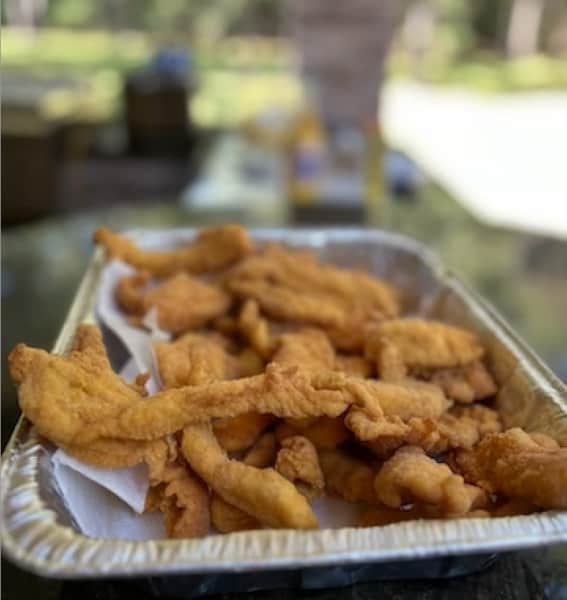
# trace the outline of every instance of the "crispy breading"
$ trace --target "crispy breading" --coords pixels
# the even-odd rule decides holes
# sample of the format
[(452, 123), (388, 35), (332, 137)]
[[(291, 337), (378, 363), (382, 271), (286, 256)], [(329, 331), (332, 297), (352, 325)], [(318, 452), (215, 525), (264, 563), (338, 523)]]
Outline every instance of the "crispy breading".
[(261, 355), (251, 348), (245, 348), (236, 355), (239, 377), (248, 377), (262, 373), (265, 367), (265, 363)]
[[(17, 383), (20, 406), (25, 415), (33, 422), (40, 434), (57, 444), (72, 446), (75, 436), (101, 419), (116, 417), (126, 408), (134, 405), (142, 400), (142, 396), (113, 372), (97, 351), (80, 348), (71, 352), (67, 357), (52, 354), (20, 344), (11, 353), (8, 360), (12, 379)], [(101, 337), (98, 329), (94, 327), (89, 335)]]
[(460, 515), (464, 514), (475, 508), (481, 508), (488, 498), (480, 488), (465, 483), (462, 477), (452, 472), (446, 464), (439, 463), (427, 456), (421, 448), (406, 446), (396, 451), (394, 455), (383, 464), (375, 479), (375, 491), (378, 498), (382, 503), (393, 508), (398, 508), (405, 504), (417, 501), (431, 504), (439, 508), (440, 512), (445, 516)]
[(226, 501), (252, 516), (264, 525), (277, 528), (288, 527), (302, 529), (318, 528), (318, 522), (304, 496), (297, 491), (294, 485), (270, 468), (259, 469), (228, 458), (218, 443), (209, 425), (194, 425), (184, 429), (181, 447), (186, 459), (192, 467), (210, 486), (213, 490)]
[(189, 424), (204, 422), (214, 418), (235, 416), (249, 412), (257, 412), (281, 417), (336, 416), (344, 411), (348, 404), (356, 400), (340, 375), (335, 373), (310, 375), (295, 369), (282, 369), (276, 363), (267, 366), (265, 374), (237, 380), (166, 390), (146, 399), (140, 409), (133, 406), (123, 411), (119, 416), (100, 421), (90, 427), (80, 427), (74, 440), (75, 444), (84, 444), (100, 437), (115, 437), (125, 439), (155, 439), (178, 430)]
[(502, 431), (502, 422), (500, 416), (497, 411), (481, 404), (475, 404), (468, 406), (455, 406), (451, 408), (450, 413), (459, 418), (467, 417), (474, 420), (479, 433), (480, 439), (490, 433), (498, 433)]
[(480, 432), (481, 427), (478, 421), (467, 416), (459, 417), (450, 413), (445, 413), (439, 419), (423, 418), (416, 417), (409, 420), (398, 434), (382, 435), (367, 442), (366, 446), (377, 456), (384, 459), (390, 457), (397, 449), (406, 444), (418, 446), (430, 454), (437, 455), (456, 448), (470, 448), (476, 444), (482, 436)]
[(353, 308), (358, 306), (369, 307), (380, 312), (389, 317), (394, 317), (399, 313), (400, 307), (396, 292), (392, 287), (376, 277), (360, 271), (350, 270), (319, 262), (311, 252), (292, 250), (279, 245), (272, 244), (267, 247), (262, 254), (250, 257), (241, 262), (230, 274), (230, 280), (263, 280), (270, 281), (296, 291), (319, 294), (338, 299), (344, 305)]
[(203, 326), (209, 321), (222, 315), (227, 311), (230, 305), (230, 298), (223, 290), (216, 286), (204, 282), (184, 272), (180, 272), (172, 276), (156, 286), (147, 289), (150, 277), (148, 273), (138, 273), (124, 277), (118, 282), (115, 292), (117, 302), (127, 314), (141, 317), (153, 308), (157, 311), (157, 321), (160, 328), (171, 333), (178, 334)]
[(288, 437), (299, 434), (310, 440), (317, 449), (324, 450), (333, 450), (352, 436), (344, 424), (344, 421), (342, 417), (332, 418), (324, 416), (313, 420), (310, 424), (305, 427), (298, 427), (294, 420), (288, 419), (278, 424), (275, 430), (275, 434), (279, 442)]
[(284, 418), (282, 422), (289, 426), (297, 431), (301, 431), (309, 429), (313, 425), (318, 421), (318, 417), (308, 417), (304, 418)]
[(351, 407), (345, 418), (345, 425), (362, 441), (367, 441), (383, 436), (404, 436), (409, 430), (406, 422), (415, 417), (435, 419), (441, 416), (448, 407), (448, 402), (442, 391), (438, 387), (428, 383), (411, 380), (405, 380), (397, 382), (387, 382), (357, 379), (350, 384), (352, 392), (358, 395), (359, 401), (355, 406)]
[(266, 432), (261, 435), (248, 450), (243, 459), (244, 464), (259, 468), (265, 468), (273, 465), (277, 456), (278, 444), (275, 434), (272, 432)]
[(71, 445), (85, 445), (98, 438), (155, 439), (176, 431), (191, 423), (207, 421), (213, 418), (235, 416), (248, 412), (271, 413), (279, 417), (338, 416), (353, 399), (341, 376), (335, 373), (310, 375), (291, 369), (282, 369), (275, 364), (269, 365), (264, 374), (232, 381), (207, 384), (163, 391), (147, 399), (136, 409), (141, 397), (110, 370), (94, 374), (69, 358), (49, 354), (43, 351), (20, 345), (10, 354), (10, 367), (13, 380), (19, 383), (19, 393), (22, 410), (44, 435), (56, 443)]
[[(337, 417), (351, 404), (361, 407), (371, 417), (412, 414), (411, 404), (400, 390), (393, 396), (383, 383), (351, 378), (336, 372), (309, 372), (292, 368), (282, 368), (276, 363), (269, 364), (264, 374), (232, 381), (225, 381), (162, 391), (141, 403), (138, 395), (110, 370), (103, 376), (95, 377), (82, 366), (65, 357), (50, 355), (42, 351), (20, 346), (12, 353), (10, 363), (14, 380), (20, 381), (21, 404), (25, 413), (50, 440), (67, 445), (85, 445), (99, 438), (151, 440), (175, 432), (187, 425), (222, 417), (236, 416), (249, 412), (296, 418), (322, 416)], [(416, 394), (421, 398), (423, 406), (418, 409), (429, 414), (439, 402), (425, 391), (428, 384), (403, 385), (409, 398)], [(438, 388), (430, 386), (442, 396)]]
[(218, 419), (213, 422), (213, 431), (219, 443), (223, 449), (230, 452), (244, 450), (250, 448), (266, 428), (270, 426), (275, 420), (275, 417), (269, 414), (262, 414), (250, 412), (232, 417)]
[(316, 493), (320, 493), (324, 488), (324, 479), (319, 462), (316, 447), (305, 437), (297, 435), (283, 439), (280, 446), (282, 446), (277, 455), (275, 466), (276, 471), (292, 482), (300, 482), (308, 485), (311, 490)]
[(155, 455), (163, 456), (165, 460), (171, 460), (169, 444), (163, 439), (148, 441), (121, 440), (111, 439), (99, 439), (86, 446), (73, 446), (61, 445), (60, 447), (78, 460), (102, 468), (117, 468), (134, 466), (143, 462), (153, 462)]
[(327, 337), (322, 331), (315, 329), (304, 329), (296, 332), (284, 334), (279, 336), (275, 352), (271, 360), (283, 367), (297, 367), (303, 370), (309, 370), (313, 371), (324, 370), (333, 370), (335, 362), (335, 352)]
[(560, 448), (560, 446), (556, 440), (548, 435), (541, 432), (529, 432), (530, 438), (537, 444), (546, 449), (551, 450), (556, 450)]
[(198, 385), (220, 380), (226, 380), (238, 377), (240, 373), (240, 367), (236, 358), (227, 353), (220, 343), (214, 338), (192, 333), (187, 333), (173, 342), (155, 342), (153, 346), (162, 383), (165, 388), (177, 388), (189, 385)]
[(217, 494), (213, 494), (211, 501), (211, 520), (214, 527), (221, 533), (227, 533), (257, 529), (261, 529), (262, 525), (253, 517), (245, 512), (227, 502)]
[(399, 311), (399, 304), (394, 290), (377, 278), (364, 273), (321, 264), (312, 255), (303, 252), (291, 251), (279, 246), (270, 246), (262, 254), (249, 257), (236, 266), (226, 278), (226, 285), (230, 291), (240, 297), (254, 299), (266, 314), (276, 319), (297, 322), (321, 327), (330, 337), (336, 348), (351, 350), (362, 347), (365, 327), (370, 323), (381, 319), (385, 316), (396, 316)]
[(95, 242), (104, 246), (108, 255), (113, 258), (118, 258), (141, 270), (149, 271), (153, 276), (164, 277), (182, 271), (195, 274), (222, 270), (249, 254), (253, 251), (253, 244), (244, 228), (239, 225), (226, 225), (202, 230), (191, 243), (185, 245), (169, 251), (157, 251), (140, 249), (134, 242), (124, 235), (114, 233), (105, 228), (96, 229), (93, 238)]
[(85, 442), (96, 437), (122, 437), (126, 439), (153, 439), (175, 431), (188, 424), (202, 422), (216, 417), (235, 416), (248, 412), (270, 413), (278, 417), (338, 416), (352, 403), (374, 426), (382, 428), (385, 423), (414, 416), (435, 416), (444, 410), (446, 400), (438, 387), (420, 382), (393, 384), (349, 378), (339, 373), (329, 372), (311, 373), (291, 368), (283, 369), (276, 363), (271, 363), (267, 368), (265, 374), (249, 378), (165, 391), (146, 400), (143, 407), (133, 407), (124, 411), (119, 418), (99, 423), (89, 432), (83, 431)]
[(510, 498), (523, 499), (539, 507), (561, 509), (567, 508), (567, 449), (555, 447), (538, 434), (535, 439), (519, 428), (514, 428), (502, 433), (488, 435), (472, 450), (457, 452), (455, 461), (466, 479), (479, 485), (492, 493), (498, 493)]
[(408, 318), (383, 321), (366, 329), (365, 356), (370, 360), (376, 361), (377, 369), (381, 378), (385, 380), (397, 380), (413, 369), (439, 369), (463, 366), (482, 358), (485, 351), (474, 333), (466, 330), (435, 321), (428, 321), (416, 318)]
[(339, 299), (317, 292), (306, 292), (294, 290), (284, 286), (261, 280), (237, 280), (232, 280), (227, 284), (230, 291), (239, 298), (252, 298), (269, 317), (278, 320), (292, 322), (319, 327), (326, 332), (335, 347), (348, 351), (355, 351), (362, 348), (364, 337), (364, 331), (368, 324), (382, 319), (382, 314), (365, 307), (357, 307), (351, 308), (347, 306)]
[[(241, 374), (241, 363), (234, 357), (227, 353), (217, 339), (189, 333), (172, 343), (156, 342), (154, 348), (163, 384), (166, 389), (177, 388), (189, 385), (199, 385), (236, 378)], [(274, 416), (255, 413), (247, 413), (233, 417), (222, 418), (215, 421), (213, 428), (221, 446), (228, 451), (236, 451), (249, 448), (266, 427), (274, 421)]]
[(408, 425), (398, 416), (390, 417), (369, 415), (366, 411), (357, 407), (353, 407), (348, 412), (344, 419), (345, 424), (355, 435), (357, 439), (364, 442), (378, 439), (384, 437), (393, 437), (404, 438), (410, 430)]
[(364, 378), (369, 378), (372, 374), (372, 364), (362, 356), (358, 355), (337, 354), (335, 361), (335, 369), (348, 375)]
[(97, 326), (84, 323), (79, 325), (75, 333), (69, 357), (75, 364), (80, 364), (86, 368), (100, 372), (105, 372), (112, 369), (102, 337), (102, 332)]
[(330, 451), (319, 451), (319, 462), (324, 475), (326, 491), (340, 497), (349, 502), (361, 502), (376, 503), (377, 499), (374, 487), (374, 480), (377, 472), (365, 461), (354, 457), (341, 450), (334, 450)]
[(210, 525), (209, 492), (207, 487), (184, 463), (169, 464), (163, 475), (163, 480), (155, 486), (159, 491), (161, 498), (159, 502), (159, 508), (164, 516), (164, 521), (168, 537), (175, 538), (191, 538), (202, 537), (209, 532)]
[[(199, 385), (232, 379), (239, 375), (240, 366), (237, 360), (226, 352), (222, 346), (214, 339), (209, 339), (201, 335), (189, 333), (172, 343), (156, 342), (154, 348), (163, 385), (167, 389), (177, 388), (189, 385)], [(242, 415), (217, 420), (214, 425), (214, 431), (222, 447), (229, 451), (241, 450), (249, 447), (266, 427), (275, 419), (271, 416), (254, 413), (247, 413)]]
[(497, 385), (484, 363), (480, 361), (475, 361), (467, 365), (445, 369), (435, 370), (428, 379), (433, 383), (440, 386), (448, 397), (460, 403), (470, 403), (488, 398), (494, 395), (497, 390)]
[(438, 420), (414, 418), (409, 421), (409, 431), (402, 443), (419, 446), (431, 454), (439, 454), (458, 448), (470, 449), (480, 441), (486, 434), (501, 431), (502, 425), (498, 413), (490, 408), (480, 405), (461, 407), (455, 407), (441, 416)]
[(252, 298), (268, 316), (278, 319), (316, 325), (323, 327), (343, 327), (346, 319), (345, 309), (323, 296), (305, 292), (298, 292), (284, 286), (274, 284), (261, 280), (243, 280), (235, 279), (228, 282), (228, 289), (239, 298)]
[(269, 358), (273, 352), (274, 341), (271, 336), (268, 321), (261, 316), (258, 304), (255, 300), (248, 299), (243, 304), (235, 326), (256, 352), (265, 359)]

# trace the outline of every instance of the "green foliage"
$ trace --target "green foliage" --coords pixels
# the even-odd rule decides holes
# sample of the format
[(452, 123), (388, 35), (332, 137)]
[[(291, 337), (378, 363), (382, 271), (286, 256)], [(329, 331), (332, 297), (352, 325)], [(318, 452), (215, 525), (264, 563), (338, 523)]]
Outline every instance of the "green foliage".
[(123, 70), (143, 64), (149, 58), (152, 45), (148, 37), (136, 32), (124, 32), (113, 35), (109, 32), (101, 30), (41, 29), (33, 35), (20, 30), (5, 27), (2, 33), (1, 46), (3, 67), (17, 67), (46, 74), (52, 73), (71, 74), (84, 74), (101, 69)]
[(62, 27), (72, 27), (89, 25), (96, 23), (98, 3), (89, 0), (51, 0), (48, 5), (47, 24)]

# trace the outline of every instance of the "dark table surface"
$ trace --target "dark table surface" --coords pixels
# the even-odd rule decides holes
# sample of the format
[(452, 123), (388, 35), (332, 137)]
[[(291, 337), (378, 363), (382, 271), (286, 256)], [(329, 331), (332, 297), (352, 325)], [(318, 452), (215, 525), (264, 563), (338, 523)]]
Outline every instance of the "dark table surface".
[[(414, 200), (392, 201), (382, 213), (382, 226), (413, 236), (427, 243), (466, 280), (496, 306), (512, 325), (563, 380), (567, 380), (567, 336), (564, 323), (567, 294), (567, 242), (523, 233), (490, 228), (477, 222), (453, 200), (433, 185), (425, 184)], [(2, 435), (4, 444), (17, 419), (18, 411), (14, 387), (4, 374), (7, 352), (19, 341), (49, 349), (57, 334), (91, 251), (91, 233), (96, 226), (106, 224), (115, 229), (148, 226), (154, 227), (200, 225), (201, 221), (170, 202), (140, 207), (119, 207), (75, 215), (51, 218), (3, 230), (2, 275)], [(394, 580), (360, 584), (338, 589), (243, 593), (239, 598), (370, 598), (401, 599), (412, 598), (437, 599), (459, 597), (463, 599), (508, 598), (512, 599), (567, 598), (567, 546), (521, 551), (500, 556), (482, 572), (449, 579)], [(67, 582), (47, 580), (27, 574), (3, 560), (2, 595), (6, 600), (34, 597), (45, 599), (58, 598), (110, 599), (128, 597), (176, 597), (173, 591), (156, 580), (91, 581)], [(225, 221), (220, 213), (207, 221)], [(225, 594), (216, 598), (237, 597)]]

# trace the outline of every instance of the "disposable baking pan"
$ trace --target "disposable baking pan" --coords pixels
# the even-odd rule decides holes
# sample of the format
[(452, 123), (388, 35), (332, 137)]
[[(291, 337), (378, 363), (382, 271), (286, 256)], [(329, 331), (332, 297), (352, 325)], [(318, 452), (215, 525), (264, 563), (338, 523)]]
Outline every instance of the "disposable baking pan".
[[(76, 529), (64, 499), (50, 483), (49, 467), (41, 460), (47, 443), (39, 438), (26, 418), (20, 420), (2, 458), (0, 491), (0, 524), (4, 551), (15, 563), (37, 574), (61, 578), (138, 576), (148, 577), (182, 575), (200, 583), (191, 589), (208, 593), (231, 590), (281, 587), (284, 583), (309, 587), (329, 587), (360, 581), (398, 576), (433, 577), (452, 575), (478, 570), (497, 552), (567, 541), (567, 512), (555, 511), (509, 518), (445, 520), (405, 522), (384, 527), (327, 529), (314, 531), (264, 530), (210, 536), (204, 539), (132, 541), (91, 539)], [(547, 432), (565, 445), (567, 441), (567, 389), (526, 346), (498, 314), (446, 268), (426, 247), (408, 238), (383, 231), (356, 229), (264, 229), (251, 232), (258, 241), (282, 241), (291, 245), (311, 249), (327, 261), (346, 266), (363, 267), (393, 282), (401, 290), (406, 313), (426, 315), (476, 330), (488, 348), (488, 357), (500, 387), (496, 401), (507, 425)], [(59, 353), (66, 352), (79, 323), (93, 318), (93, 308), (104, 261), (102, 250), (96, 249), (53, 350)], [(166, 247), (191, 238), (195, 232), (187, 228), (164, 231), (134, 231), (129, 234), (140, 244), (149, 247)], [(125, 357), (116, 339), (109, 338), (109, 350), (117, 368)], [(281, 571), (295, 569), (292, 579)]]

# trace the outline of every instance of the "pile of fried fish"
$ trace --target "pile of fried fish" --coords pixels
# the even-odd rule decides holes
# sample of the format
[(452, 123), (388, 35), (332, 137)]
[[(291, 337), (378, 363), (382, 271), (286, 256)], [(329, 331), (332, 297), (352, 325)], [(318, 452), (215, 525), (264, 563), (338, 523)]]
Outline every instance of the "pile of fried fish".
[(152, 342), (162, 390), (148, 397), (144, 385), (148, 376), (142, 372), (133, 383), (124, 382), (112, 369), (98, 327), (84, 324), (77, 330), (72, 350), (64, 357), (20, 344), (10, 353), (10, 374), (18, 386), (21, 409), (41, 435), (83, 462), (109, 469), (147, 463), (151, 485), (146, 500), (146, 511), (161, 511), (169, 537), (198, 538), (212, 531), (229, 532), (262, 528), (318, 528), (318, 521), (310, 503), (318, 496), (330, 495), (357, 505), (359, 526), (376, 526), (414, 519), (511, 516), (549, 509), (567, 509), (567, 450), (546, 434), (507, 429), (492, 404), (498, 388), (487, 364), (485, 348), (475, 333), (437, 321), (403, 317), (397, 289), (371, 274), (321, 263), (313, 253), (276, 244), (256, 246), (242, 226), (230, 225), (203, 230), (192, 242), (168, 251), (143, 250), (126, 237), (101, 228), (93, 236), (109, 256), (133, 266), (133, 274), (121, 278), (114, 291), (115, 300), (131, 324), (144, 328), (144, 316), (153, 309), (160, 329), (171, 333), (171, 341)]

